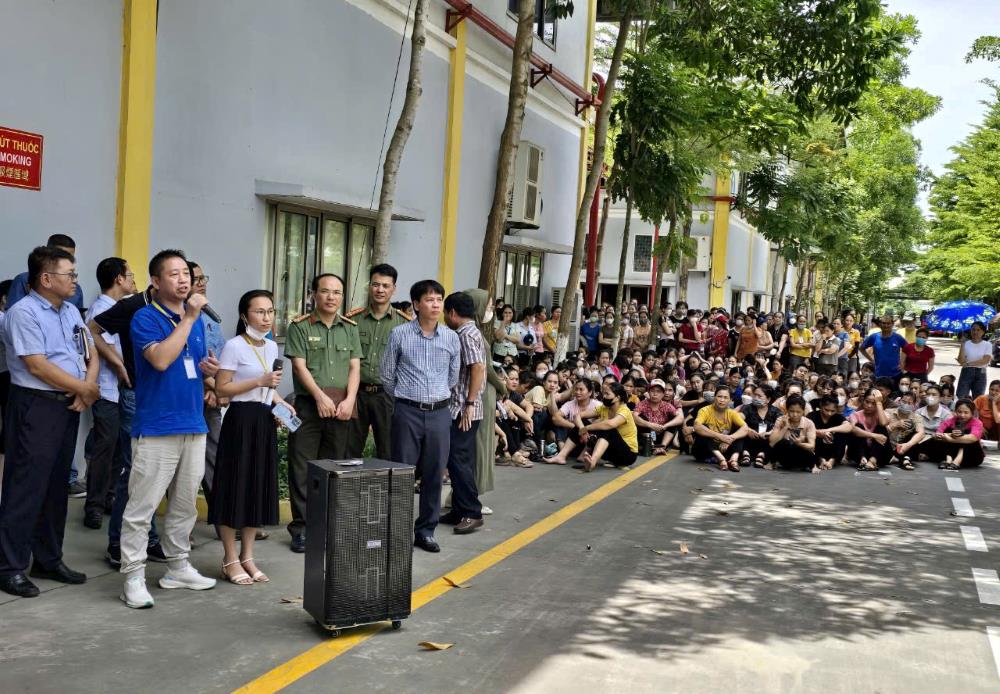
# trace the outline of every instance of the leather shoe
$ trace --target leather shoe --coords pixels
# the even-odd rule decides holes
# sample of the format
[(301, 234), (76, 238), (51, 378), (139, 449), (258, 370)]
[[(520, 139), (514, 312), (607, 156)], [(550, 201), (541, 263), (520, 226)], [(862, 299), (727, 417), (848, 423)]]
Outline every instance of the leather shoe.
[(36, 564), (33, 565), (29, 575), (34, 578), (38, 578), (50, 580), (68, 584), (83, 584), (86, 580), (86, 575), (80, 572), (74, 571), (66, 566), (64, 562), (60, 561), (56, 566), (50, 569), (45, 569)]
[(102, 528), (102, 514), (96, 511), (86, 512), (82, 523), (88, 528), (97, 530)]
[(291, 551), (295, 553), (304, 553), (306, 548), (305, 541), (305, 533), (297, 534), (292, 536), (290, 547)]
[(454, 512), (450, 512), (439, 517), (439, 523), (446, 525), (456, 525), (462, 521), (462, 517)]
[(459, 535), (472, 533), (477, 529), (483, 526), (484, 522), (481, 518), (466, 518), (468, 517), (462, 519), (454, 528), (454, 533)]
[(440, 547), (433, 537), (416, 536), (414, 543), (414, 546), (431, 553), (436, 553), (440, 552)]
[(20, 597), (27, 598), (37, 597), (40, 591), (37, 586), (33, 583), (22, 573), (19, 573), (11, 575), (5, 576), (0, 576), (0, 589), (9, 594)]

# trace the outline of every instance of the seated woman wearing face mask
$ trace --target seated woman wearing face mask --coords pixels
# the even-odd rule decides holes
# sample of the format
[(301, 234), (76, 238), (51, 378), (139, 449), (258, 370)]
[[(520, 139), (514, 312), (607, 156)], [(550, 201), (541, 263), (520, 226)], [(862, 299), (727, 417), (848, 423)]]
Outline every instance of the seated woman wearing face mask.
[[(621, 383), (609, 381), (601, 387), (601, 405), (589, 412), (578, 414), (575, 422), (577, 428), (571, 438), (576, 435), (579, 443), (586, 445), (593, 439), (593, 447), (591, 451), (582, 453), (578, 458), (585, 472), (591, 472), (601, 460), (620, 468), (629, 467), (636, 461), (638, 450), (637, 430), (632, 413), (624, 403), (627, 394)], [(583, 421), (591, 418), (595, 420), (587, 424)]]
[(887, 426), (894, 456), (891, 462), (897, 462), (905, 470), (914, 470), (912, 457), (916, 456), (916, 448), (924, 438), (924, 427), (922, 418), (916, 414), (918, 395), (910, 390), (900, 396), (896, 407), (888, 410), (889, 422)]
[(781, 410), (771, 404), (778, 394), (772, 387), (757, 384), (752, 389), (750, 405), (744, 405), (741, 412), (748, 428), (748, 433), (741, 461), (742, 466), (748, 466), (753, 461), (754, 467), (764, 468), (769, 460), (771, 449), (768, 437), (778, 419), (782, 414)]
[(984, 460), (985, 455), (981, 442), (983, 435), (982, 421), (976, 416), (976, 408), (971, 400), (963, 398), (955, 403), (952, 417), (943, 422), (938, 430), (927, 444), (928, 456), (930, 460), (943, 460), (938, 467), (947, 470), (955, 470), (980, 466)]
[(853, 426), (853, 435), (848, 448), (849, 459), (857, 464), (860, 471), (874, 471), (888, 463), (892, 455), (887, 430), (888, 419), (883, 408), (883, 397), (880, 390), (873, 388), (864, 393), (861, 403), (861, 409), (853, 413), (849, 419)]

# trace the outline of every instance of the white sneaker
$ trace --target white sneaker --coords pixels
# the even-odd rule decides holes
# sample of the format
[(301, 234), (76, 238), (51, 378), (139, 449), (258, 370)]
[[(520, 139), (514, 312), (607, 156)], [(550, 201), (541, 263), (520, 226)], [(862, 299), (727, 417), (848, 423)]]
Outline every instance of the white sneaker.
[(193, 590), (205, 590), (213, 588), (216, 584), (216, 580), (202, 575), (192, 566), (189, 564), (184, 567), (179, 569), (169, 569), (167, 573), (158, 581), (161, 588), (166, 589), (185, 588)]
[(481, 514), (484, 515), (492, 515), (493, 511), (490, 507), (483, 505), (481, 508)]
[(137, 609), (153, 608), (154, 601), (147, 588), (144, 576), (134, 576), (126, 579), (120, 599), (130, 608)]

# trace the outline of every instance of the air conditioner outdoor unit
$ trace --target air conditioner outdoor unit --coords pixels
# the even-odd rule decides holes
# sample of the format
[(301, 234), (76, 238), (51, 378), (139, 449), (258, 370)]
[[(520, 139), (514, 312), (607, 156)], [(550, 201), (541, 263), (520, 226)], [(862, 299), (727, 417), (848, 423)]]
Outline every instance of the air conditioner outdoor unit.
[(695, 236), (696, 244), (696, 255), (694, 265), (691, 269), (700, 272), (707, 272), (710, 270), (711, 256), (711, 237), (707, 236)]
[(521, 141), (517, 151), (513, 176), (513, 184), (508, 198), (507, 223), (509, 228), (539, 228), (542, 209), (542, 197), (541, 188), (543, 171), (544, 151), (538, 146), (526, 141)]
[(577, 290), (572, 300), (572, 305), (568, 304), (565, 288), (552, 288), (552, 306), (560, 306), (564, 312), (570, 311), (570, 330), (568, 350), (576, 350), (579, 339), (579, 330), (581, 322), (583, 297), (582, 292)]

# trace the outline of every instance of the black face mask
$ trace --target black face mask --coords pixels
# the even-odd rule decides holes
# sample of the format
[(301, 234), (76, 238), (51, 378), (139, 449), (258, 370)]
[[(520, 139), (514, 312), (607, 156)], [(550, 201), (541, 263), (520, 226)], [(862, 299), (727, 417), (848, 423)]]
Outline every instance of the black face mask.
[(613, 405), (615, 399), (614, 398), (602, 397), (601, 400), (603, 404), (607, 407), (609, 407)]

